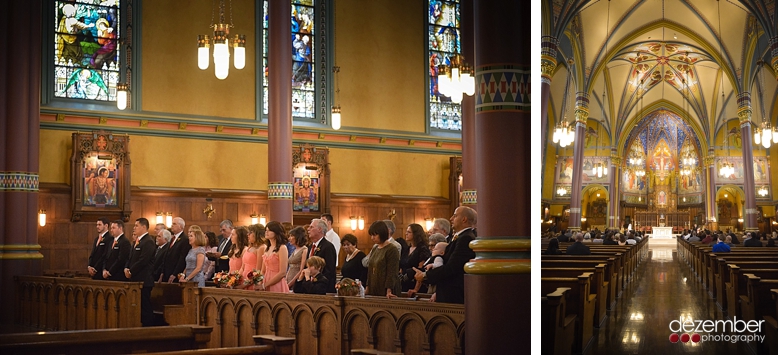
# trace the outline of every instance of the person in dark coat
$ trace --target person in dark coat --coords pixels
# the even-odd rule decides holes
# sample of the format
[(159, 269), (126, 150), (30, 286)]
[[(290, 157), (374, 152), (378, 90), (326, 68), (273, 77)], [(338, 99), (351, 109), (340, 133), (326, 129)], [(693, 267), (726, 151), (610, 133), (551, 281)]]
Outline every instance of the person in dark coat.
[(143, 284), (141, 291), (141, 322), (143, 326), (149, 326), (153, 325), (153, 311), (151, 303), (151, 292), (154, 285), (154, 279), (152, 278), (153, 260), (156, 248), (155, 240), (148, 234), (149, 222), (146, 218), (139, 218), (135, 221), (134, 230), (134, 234), (138, 236), (131, 251), (129, 259), (126, 263), (124, 270), (125, 277), (132, 282), (142, 282)]
[(761, 241), (757, 238), (753, 237), (753, 236), (752, 232), (748, 232), (745, 240), (743, 244), (744, 246), (749, 247), (762, 247), (763, 245)]
[(571, 255), (590, 255), (591, 253), (590, 248), (582, 243), (584, 238), (582, 233), (578, 232), (575, 236), (575, 243), (567, 247), (566, 254)]
[(129, 241), (124, 234), (124, 224), (122, 220), (114, 220), (111, 224), (111, 228), (110, 232), (113, 237), (108, 239), (111, 243), (111, 247), (107, 250), (105, 259), (102, 267), (103, 279), (115, 281), (127, 281), (123, 271), (129, 257), (131, 245)]
[(295, 283), (294, 290), (295, 293), (315, 294), (325, 295), (329, 286), (329, 279), (319, 272), (325, 267), (326, 261), (322, 258), (317, 256), (313, 256), (306, 260), (306, 267), (300, 275)]
[(88, 271), (91, 277), (96, 280), (103, 280), (101, 264), (103, 265), (105, 257), (113, 239), (109, 232), (110, 224), (109, 218), (101, 217), (96, 223), (96, 228), (98, 233), (93, 244), (94, 246), (88, 260)]
[(555, 238), (551, 238), (553, 239), (550, 239), (548, 247), (544, 253), (546, 255), (556, 255), (563, 254), (561, 250), (559, 248), (559, 243), (557, 239)]

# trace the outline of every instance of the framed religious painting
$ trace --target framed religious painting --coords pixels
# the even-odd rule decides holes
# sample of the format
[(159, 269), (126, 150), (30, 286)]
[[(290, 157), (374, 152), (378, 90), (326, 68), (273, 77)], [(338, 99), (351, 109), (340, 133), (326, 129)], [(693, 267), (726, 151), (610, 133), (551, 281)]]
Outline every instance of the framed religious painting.
[[(330, 212), (329, 202), (330, 188), (329, 178), (330, 174), (328, 157), (329, 151), (327, 147), (317, 147), (309, 144), (293, 147), (293, 216), (302, 220), (310, 218), (318, 218), (321, 214)], [(310, 223), (309, 219), (304, 223)]]
[(85, 132), (73, 133), (73, 153), (71, 159), (72, 221), (92, 221), (98, 218), (103, 217), (128, 221), (131, 213), (130, 206), (130, 168), (131, 164), (128, 149), (129, 139), (128, 135), (117, 135), (107, 131), (100, 130), (89, 133)]

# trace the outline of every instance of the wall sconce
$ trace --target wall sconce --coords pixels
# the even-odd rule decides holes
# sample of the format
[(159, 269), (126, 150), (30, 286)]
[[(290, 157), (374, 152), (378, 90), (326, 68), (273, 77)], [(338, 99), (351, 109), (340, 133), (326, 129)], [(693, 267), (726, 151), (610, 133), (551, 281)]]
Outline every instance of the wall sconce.
[(430, 217), (426, 218), (425, 219), (426, 230), (429, 231), (433, 226), (433, 222), (434, 222), (433, 218), (428, 218)]
[(586, 222), (586, 218), (584, 217), (582, 217), (581, 220), (581, 222)]
[(251, 224), (253, 225), (258, 224), (259, 220), (259, 216), (255, 213), (257, 212), (253, 212), (250, 216), (251, 220)]
[(738, 222), (741, 223), (744, 221), (743, 218), (738, 218)]
[(264, 227), (267, 223), (267, 220), (265, 215), (264, 214), (260, 214), (259, 220), (259, 224), (263, 225)]
[(156, 224), (162, 224), (166, 221), (164, 221), (164, 216), (163, 212), (156, 212), (156, 221), (155, 219)]
[(173, 217), (171, 212), (166, 212), (165, 224), (167, 228), (171, 228), (172, 224)]
[(359, 216), (358, 219), (358, 229), (360, 230), (364, 230), (365, 225), (365, 221), (363, 216)]
[(46, 225), (46, 211), (44, 210), (39, 210), (39, 225), (42, 227)]
[(357, 218), (354, 216), (350, 216), (350, 227), (352, 231), (355, 231), (357, 228)]

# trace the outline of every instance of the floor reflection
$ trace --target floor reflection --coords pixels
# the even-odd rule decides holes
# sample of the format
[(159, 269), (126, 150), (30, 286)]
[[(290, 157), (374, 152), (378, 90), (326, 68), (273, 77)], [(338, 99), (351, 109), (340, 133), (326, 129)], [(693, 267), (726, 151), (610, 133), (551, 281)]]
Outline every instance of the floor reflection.
[(595, 329), (595, 340), (588, 354), (670, 354), (683, 353), (716, 354), (747, 354), (752, 353), (744, 343), (733, 344), (725, 342), (671, 343), (669, 339), (671, 334), (670, 321), (682, 319), (724, 319), (724, 315), (687, 265), (678, 260), (674, 252), (677, 246), (675, 239), (656, 240), (650, 239), (649, 244), (649, 257), (640, 264), (632, 282), (628, 284), (613, 310), (608, 312), (608, 319), (601, 329)]

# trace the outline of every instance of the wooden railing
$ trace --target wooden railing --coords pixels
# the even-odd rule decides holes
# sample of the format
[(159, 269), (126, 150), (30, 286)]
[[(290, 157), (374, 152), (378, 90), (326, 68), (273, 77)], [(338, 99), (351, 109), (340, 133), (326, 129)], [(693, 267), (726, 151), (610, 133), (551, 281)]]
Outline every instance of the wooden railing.
[(140, 298), (142, 282), (97, 281), (85, 278), (72, 278), (37, 276), (15, 276), (17, 304), (15, 317), (17, 325), (33, 330), (75, 330), (140, 327)]
[(290, 294), (209, 288), (201, 288), (194, 291), (198, 294), (199, 324), (214, 327), (209, 347), (232, 347), (254, 344), (253, 336), (268, 334), (295, 338), (294, 354), (349, 354), (352, 349), (374, 349), (390, 352), (399, 352), (407, 355), (420, 354), (462, 354), (464, 347), (464, 306), (406, 299), (367, 298)]

